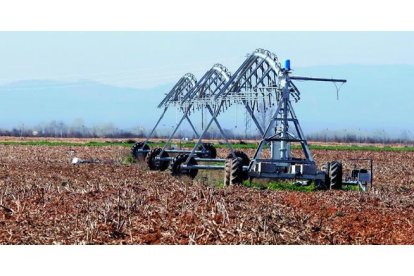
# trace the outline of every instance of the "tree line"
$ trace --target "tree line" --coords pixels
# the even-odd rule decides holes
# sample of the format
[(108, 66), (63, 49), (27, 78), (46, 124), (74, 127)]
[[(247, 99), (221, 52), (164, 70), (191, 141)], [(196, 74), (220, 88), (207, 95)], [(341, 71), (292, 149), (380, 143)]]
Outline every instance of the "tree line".
[[(149, 134), (150, 130), (140, 126), (130, 129), (123, 129), (116, 126), (112, 123), (107, 123), (94, 126), (86, 126), (82, 119), (77, 119), (70, 124), (59, 121), (53, 121), (30, 127), (22, 125), (8, 129), (4, 129), (0, 128), (0, 136), (27, 137), (50, 137), (73, 138), (144, 138)], [(410, 131), (404, 130), (397, 134), (391, 135), (384, 130), (367, 131), (355, 130), (332, 130), (326, 129), (310, 133), (306, 136), (309, 141), (332, 142), (361, 143), (380, 143), (384, 144), (391, 143), (410, 143), (414, 142), (413, 136)], [(257, 128), (249, 129), (230, 129), (224, 128), (223, 130), (227, 138), (231, 139), (246, 140), (256, 140), (261, 138), (258, 134)], [(190, 140), (197, 138), (195, 134), (188, 129), (181, 129), (176, 133), (174, 138), (181, 138)], [(221, 139), (222, 136), (218, 128), (212, 125), (205, 135), (205, 139)], [(153, 135), (153, 138), (165, 139), (169, 137), (173, 130), (160, 127)], [(261, 124), (265, 125), (269, 122), (263, 116)]]

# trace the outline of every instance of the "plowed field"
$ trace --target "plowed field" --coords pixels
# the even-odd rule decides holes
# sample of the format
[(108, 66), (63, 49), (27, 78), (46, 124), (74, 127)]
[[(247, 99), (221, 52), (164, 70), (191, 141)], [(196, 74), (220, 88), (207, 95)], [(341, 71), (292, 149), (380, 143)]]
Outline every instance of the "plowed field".
[[(129, 149), (124, 147), (43, 146), (3, 145), (0, 150), (0, 244), (7, 244), (319, 244), (414, 244), (414, 152), (313, 151), (316, 160), (320, 163), (337, 159), (374, 158), (374, 188), (368, 193), (353, 191), (324, 191), (306, 192), (263, 190), (234, 186), (221, 188), (199, 179), (175, 178), (164, 172), (147, 171), (142, 164), (123, 164), (119, 161), (129, 153)], [(102, 163), (72, 165), (69, 161), (73, 157), (101, 159)], [(254, 150), (245, 150), (251, 156)], [(225, 155), (224, 149), (219, 151), (220, 155)]]

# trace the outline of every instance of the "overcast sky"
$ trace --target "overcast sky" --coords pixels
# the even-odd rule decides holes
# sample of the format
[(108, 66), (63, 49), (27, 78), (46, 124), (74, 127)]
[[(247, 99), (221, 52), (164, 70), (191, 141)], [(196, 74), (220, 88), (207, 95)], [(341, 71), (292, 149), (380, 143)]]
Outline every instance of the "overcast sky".
[(176, 81), (184, 73), (192, 71), (198, 78), (215, 63), (220, 62), (234, 72), (247, 54), (258, 48), (265, 48), (277, 54), (280, 60), (288, 58), (292, 60), (292, 67), (299, 67), (321, 65), (362, 64), (364, 65), (381, 64), (414, 64), (414, 56), (411, 49), (414, 44), (414, 32), (207, 32), (0, 32), (0, 84), (14, 81), (32, 79), (67, 80), (71, 81), (76, 80), (89, 79), (113, 85), (139, 88), (155, 86)]

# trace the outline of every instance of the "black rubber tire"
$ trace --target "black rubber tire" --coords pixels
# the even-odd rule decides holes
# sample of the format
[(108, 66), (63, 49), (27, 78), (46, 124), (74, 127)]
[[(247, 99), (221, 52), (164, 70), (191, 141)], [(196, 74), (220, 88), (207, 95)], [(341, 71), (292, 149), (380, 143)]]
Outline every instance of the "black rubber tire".
[(340, 162), (336, 161), (332, 161), (322, 165), (321, 170), (325, 173), (326, 177), (326, 178), (325, 182), (319, 181), (315, 182), (316, 187), (319, 189), (325, 189), (323, 190), (332, 189), (341, 189), (342, 187), (342, 182), (343, 170), (342, 165)]
[[(160, 154), (162, 150), (161, 148), (156, 148), (154, 149), (153, 149), (147, 154), (146, 159), (145, 159), (149, 169), (152, 170), (158, 170), (163, 171), (167, 169), (169, 165), (169, 161), (163, 160), (156, 160), (155, 157), (160, 156)], [(169, 157), (169, 155), (168, 153), (164, 151), (161, 157)]]
[[(250, 158), (242, 151), (234, 151), (235, 156), (241, 159), (241, 162), (242, 166), (249, 166), (250, 162)], [(243, 180), (247, 180), (248, 178), (248, 171), (243, 171), (242, 174), (242, 178)], [(230, 152), (227, 157), (227, 159), (232, 159), (233, 157), (233, 156)]]
[(330, 182), (330, 188), (333, 189), (341, 189), (342, 187), (342, 182), (343, 170), (342, 163), (341, 163), (337, 161), (333, 161), (329, 163), (329, 174), (328, 174)]
[(225, 186), (234, 185), (241, 185), (243, 182), (243, 173), (242, 162), (241, 158), (231, 158), (233, 159), (228, 158), (225, 162), (224, 173), (224, 184)]
[(232, 159), (227, 159), (225, 160), (224, 171), (224, 186), (229, 186), (230, 184), (230, 179), (232, 164)]
[(321, 171), (322, 171), (328, 174), (329, 172), (329, 165), (330, 163), (329, 162), (324, 164), (321, 166)]
[(138, 152), (139, 149), (148, 150), (150, 150), (150, 148), (146, 143), (144, 147), (143, 148), (144, 142), (136, 142), (131, 148), (131, 154), (134, 159), (139, 160), (145, 160), (146, 156), (147, 156), (148, 152)]
[[(235, 153), (236, 157), (238, 157), (242, 159), (242, 164), (245, 165), (249, 165), (250, 161), (250, 158), (242, 151), (234, 151), (234, 155)], [(231, 159), (233, 159), (233, 155), (230, 153), (229, 153), (226, 158)]]
[[(187, 160), (189, 155), (187, 154), (181, 154), (177, 156), (171, 161), (171, 162), (169, 167), (170, 171), (173, 176), (180, 176), (184, 175), (188, 176), (192, 178), (195, 178), (198, 173), (198, 169), (182, 169), (180, 166)], [(196, 159), (192, 158), (189, 161), (188, 165), (197, 165)]]
[(241, 185), (243, 181), (243, 176), (242, 159), (237, 157), (238, 158), (233, 158), (231, 162), (231, 166), (230, 183), (232, 185)]
[(203, 143), (203, 145), (200, 145), (197, 150), (202, 151), (204, 146), (205, 152), (204, 154), (202, 153), (197, 154), (198, 157), (205, 158), (216, 158), (217, 156), (217, 151), (213, 144), (211, 143)]

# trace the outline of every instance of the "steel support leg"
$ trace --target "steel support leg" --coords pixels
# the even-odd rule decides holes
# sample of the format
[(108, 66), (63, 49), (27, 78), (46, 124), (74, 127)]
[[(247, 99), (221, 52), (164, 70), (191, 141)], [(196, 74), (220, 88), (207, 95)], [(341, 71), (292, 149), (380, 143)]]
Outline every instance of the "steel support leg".
[(214, 115), (214, 113), (210, 106), (208, 104), (207, 107), (219, 130), (222, 136), (230, 150), (233, 157), (237, 157), (234, 155), (234, 151), (225, 134), (218, 121)]
[(259, 145), (258, 149), (257, 149), (253, 158), (252, 161), (249, 166), (249, 170), (251, 170), (252, 167), (255, 162), (256, 159), (260, 158), (263, 147), (263, 146), (265, 143), (265, 141), (264, 141), (267, 137), (270, 131), (273, 127), (274, 123), (277, 119), (277, 117), (279, 113), (282, 106), (283, 101), (279, 101), (278, 105), (274, 114), (271, 120), (270, 121), (268, 126), (264, 134), (263, 135), (262, 140)]
[(222, 106), (223, 106), (224, 101), (223, 99), (217, 107), (216, 106), (216, 110), (212, 116), (212, 117), (205, 128), (202, 132), (197, 141), (194, 147), (190, 153), (185, 163), (188, 163), (190, 160), (195, 154), (196, 149), (200, 146), (202, 139), (205, 135), (213, 122), (215, 117), (217, 117), (219, 113)]
[(300, 140), (301, 140), (301, 144), (304, 152), (305, 153), (305, 157), (311, 161), (314, 161), (313, 157), (306, 140), (300, 125), (292, 106), (290, 102), (289, 103), (289, 108), (291, 115), (292, 119), (294, 119), (294, 124)]
[(152, 136), (156, 129), (159, 124), (164, 116), (168, 108), (169, 107), (165, 107), (164, 111), (163, 112), (157, 122), (144, 142), (143, 147), (147, 144), (149, 140)]
[(162, 155), (171, 141), (175, 134), (179, 128), (181, 124), (184, 120), (184, 119), (188, 118), (188, 113), (190, 109), (191, 105), (190, 105), (183, 115), (179, 122), (176, 126), (169, 138), (168, 140), (162, 148), (161, 153), (160, 151), (160, 156)]
[(259, 131), (261, 135), (264, 135), (264, 130), (262, 128), (254, 115), (253, 111), (248, 104), (246, 100), (243, 100), (244, 105), (246, 109), (250, 115), (252, 119)]

